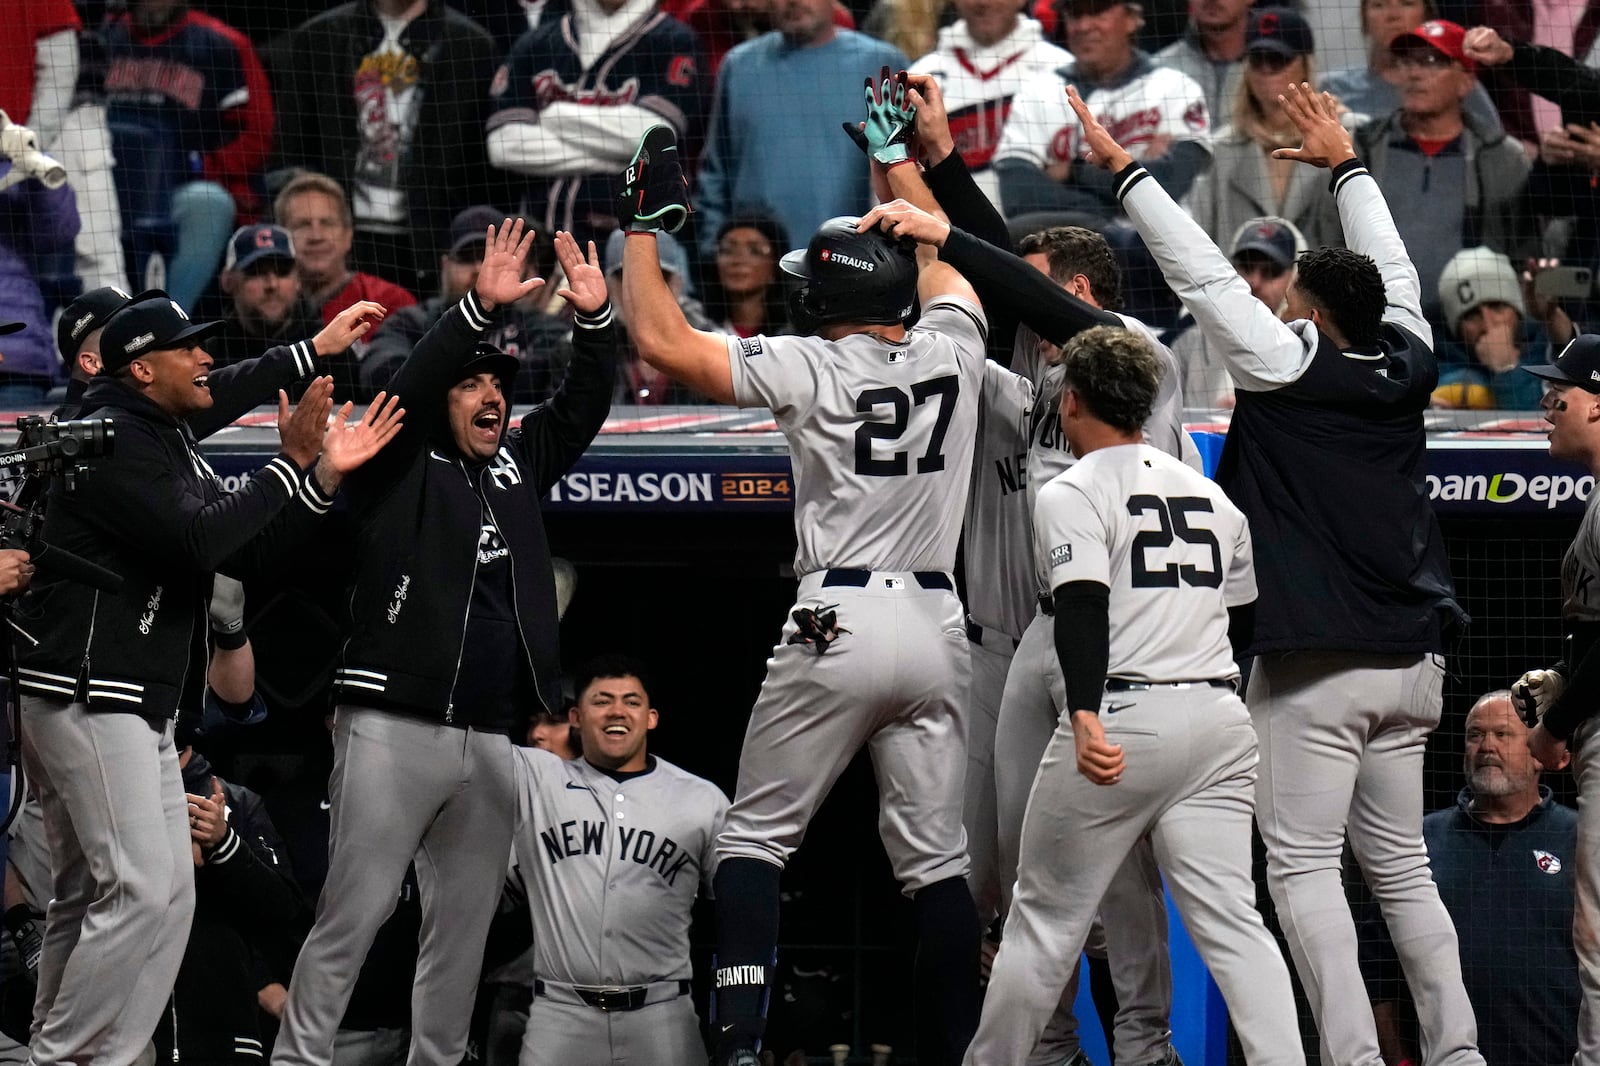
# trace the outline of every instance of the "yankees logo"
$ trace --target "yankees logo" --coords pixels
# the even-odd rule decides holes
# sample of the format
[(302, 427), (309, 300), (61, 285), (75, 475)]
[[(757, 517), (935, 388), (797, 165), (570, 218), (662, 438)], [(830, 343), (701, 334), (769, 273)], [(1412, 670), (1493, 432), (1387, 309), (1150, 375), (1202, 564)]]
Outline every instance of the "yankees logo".
[(521, 474), (510, 454), (506, 449), (502, 448), (497, 452), (496, 458), (487, 470), (497, 489), (504, 490), (522, 484)]

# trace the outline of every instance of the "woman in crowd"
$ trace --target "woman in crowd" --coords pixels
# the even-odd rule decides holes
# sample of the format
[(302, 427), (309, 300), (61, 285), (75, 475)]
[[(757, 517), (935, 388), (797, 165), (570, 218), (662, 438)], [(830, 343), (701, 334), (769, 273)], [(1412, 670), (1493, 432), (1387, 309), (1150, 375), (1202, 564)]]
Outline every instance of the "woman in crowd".
[(1301, 136), (1284, 112), (1278, 98), (1291, 85), (1315, 81), (1312, 29), (1301, 14), (1291, 8), (1271, 7), (1253, 11), (1247, 36), (1245, 74), (1235, 98), (1229, 124), (1220, 130), (1212, 147), (1212, 167), (1196, 181), (1190, 200), (1195, 219), (1223, 248), (1248, 220), (1271, 215), (1293, 222), (1311, 246), (1340, 243), (1340, 234), (1321, 232), (1331, 222), (1323, 208), (1326, 180), (1313, 169), (1271, 156), (1275, 149), (1297, 147)]
[(745, 211), (728, 218), (718, 230), (715, 252), (715, 270), (707, 285), (705, 310), (721, 330), (744, 337), (760, 334), (775, 335), (792, 333), (786, 307), (785, 289), (779, 275), (778, 258), (789, 248), (786, 231), (776, 219), (762, 211)]

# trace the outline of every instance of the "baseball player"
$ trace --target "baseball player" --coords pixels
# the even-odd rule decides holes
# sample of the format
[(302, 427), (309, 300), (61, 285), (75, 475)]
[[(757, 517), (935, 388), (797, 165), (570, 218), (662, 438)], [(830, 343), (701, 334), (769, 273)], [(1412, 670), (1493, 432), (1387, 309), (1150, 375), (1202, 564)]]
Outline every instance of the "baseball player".
[(569, 286), (559, 293), (575, 310), (574, 359), (558, 394), (507, 429), (508, 397), (518, 360), (478, 341), (491, 324), (490, 311), (536, 292), (544, 280), (521, 278), (533, 234), (511, 220), (487, 231), (486, 254), (473, 289), (426, 334), (390, 384), (407, 398), (412, 432), (351, 491), (358, 546), (351, 598), (353, 628), (338, 668), (329, 864), (314, 926), (297, 961), (273, 1058), (280, 1066), (326, 1064), (361, 965), (413, 859), (422, 899), (410, 1056), (418, 1064), (458, 1063), (464, 1051), (488, 927), (504, 882), (514, 827), (512, 731), (525, 706), (560, 704), (556, 589), (538, 500), (578, 459), (606, 419), (615, 371), (616, 346), (605, 283), (592, 242), (587, 262), (569, 233), (556, 234), (556, 251)]
[(1244, 517), (1207, 478), (1141, 440), (1164, 372), (1147, 340), (1130, 331), (1097, 327), (1068, 342), (1060, 417), (1064, 436), (1080, 461), (1040, 489), (1035, 515), (1036, 543), (1049, 571), (1055, 611), (1054, 638), (1070, 706), (1049, 742), (1027, 808), (1016, 891), (979, 1027), (965, 1061), (986, 1066), (1025, 1063), (1083, 949), (1097, 904), (1139, 839), (1150, 835), (1183, 917), (1227, 1004), (1249, 1064), (1304, 1064), (1287, 967), (1254, 906), (1250, 838), (1256, 742), (1247, 711), (1236, 693), (1238, 672), (1229, 638), (1231, 608), (1243, 608), (1256, 598), (1249, 530)]
[[(916, 976), (919, 1063), (954, 1064), (970, 1039), (977, 1003), (978, 927), (961, 824), (963, 772), (962, 717), (969, 675), (961, 608), (951, 576), (969, 478), (987, 324), (969, 286), (953, 269), (873, 231), (858, 232), (856, 218), (831, 219), (782, 264), (800, 283), (791, 302), (807, 336), (736, 338), (699, 332), (688, 326), (659, 271), (653, 227), (681, 218), (687, 200), (670, 133), (648, 134), (625, 180), (634, 216), (624, 259), (630, 333), (647, 363), (721, 402), (770, 408), (789, 442), (795, 476), (798, 596), (769, 664), (743, 745), (736, 795), (718, 844), (715, 1063), (754, 1066), (774, 961), (780, 872), (818, 806), (856, 751), (870, 750), (880, 788), (880, 829), (895, 875), (915, 904), (919, 934)], [(909, 127), (901, 91), (869, 107), (867, 135), (879, 179), (904, 171)], [(907, 331), (903, 320), (919, 294), (924, 312), (917, 326)]]
[[(1600, 1064), (1600, 948), (1593, 931), (1600, 926), (1600, 822), (1595, 805), (1600, 802), (1600, 764), (1594, 717), (1600, 701), (1600, 561), (1600, 493), (1591, 493), (1577, 534), (1564, 557), (1561, 571), (1562, 611), (1567, 646), (1564, 662), (1549, 670), (1530, 670), (1513, 685), (1512, 692), (1532, 728), (1527, 745), (1543, 767), (1560, 768), (1570, 753), (1579, 790), (1578, 857), (1575, 886), (1574, 940), (1582, 998), (1578, 1014), (1578, 1047), (1574, 1066)], [(1552, 457), (1578, 462), (1600, 473), (1600, 336), (1585, 334), (1573, 339), (1552, 366), (1525, 368), (1552, 383), (1541, 404), (1550, 427), (1549, 448)]]
[(1192, 219), (1108, 133), (1070, 89), (1093, 161), (1115, 173), (1118, 195), (1173, 288), (1235, 378), (1237, 401), (1217, 477), (1251, 523), (1263, 593), (1248, 653), (1256, 656), (1247, 697), (1262, 749), (1257, 791), (1258, 822), (1267, 850), (1269, 889), (1318, 1024), (1325, 1063), (1377, 1063), (1377, 1036), (1359, 972), (1354, 924), (1343, 892), (1341, 858), (1346, 836), (1384, 915), (1411, 987), (1430, 1063), (1477, 1064), (1476, 1023), (1463, 986), (1455, 930), (1431, 877), (1421, 834), (1423, 749), (1440, 716), (1444, 643), (1466, 617), (1455, 601), (1443, 541), (1424, 486), (1424, 412), (1438, 376), (1429, 327), (1421, 314), (1419, 281), (1375, 182), (1356, 158), (1332, 97), (1297, 85), (1282, 99), (1304, 142), (1275, 155), (1328, 168), (1349, 249), (1320, 248), (1303, 255), (1288, 297), (1290, 323), (1278, 320)]
[[(1182, 426), (1176, 362), (1143, 323), (1101, 308), (1120, 303), (1120, 273), (1104, 237), (1083, 228), (1060, 227), (1023, 239), (1026, 263), (995, 246), (1004, 239), (1004, 226), (952, 150), (939, 87), (929, 79), (912, 76), (918, 136), (937, 156), (928, 176), (943, 205), (973, 231), (961, 232), (906, 204), (884, 207), (868, 218), (893, 218), (897, 233), (941, 245), (940, 255), (973, 281), (994, 323), (1017, 324), (1010, 375), (991, 367), (985, 385), (985, 435), (994, 434), (999, 415), (1023, 409), (1027, 442), (1024, 475), (1029, 506), (1035, 491), (1072, 462), (1054, 417), (1062, 385), (1055, 344), (1091, 327), (1108, 324), (1135, 329), (1151, 341), (1167, 369), (1146, 438), (1199, 470), (1199, 455)], [(1042, 572), (1028, 585), (1029, 621), (1003, 683), (1001, 704), (984, 714), (975, 650), (973, 711), (969, 721), (969, 841), (978, 870), (983, 844), (994, 839), (999, 891), (1007, 896), (1014, 879), (1022, 815), (1038, 761), (1064, 709), (1059, 669), (1050, 644), (1051, 619), (1032, 605), (1049, 603)], [(1165, 950), (1166, 911), (1149, 846), (1140, 846), (1123, 878), (1108, 896), (1109, 936), (1125, 945), (1111, 966), (1119, 1001), (1116, 1043), (1119, 1060), (1135, 1063), (1161, 1062), (1169, 1056), (1170, 979)], [(975, 482), (968, 531), (1016, 518), (986, 562), (1003, 577), (968, 583), (969, 599), (981, 587), (1008, 588), (1009, 561), (1025, 575), (1034, 568), (1029, 513), (1008, 514)], [(1058, 1014), (1031, 1060), (1051, 1066), (1080, 1053), (1073, 1007), (1076, 973)], [(996, 797), (995, 818), (986, 823), (972, 816), (982, 807), (972, 791), (988, 786)], [(969, 573), (984, 572), (983, 550), (989, 539), (966, 543)], [(1155, 936), (1162, 950), (1146, 950), (1149, 937)]]
[(603, 656), (577, 671), (578, 698), (570, 718), (583, 739), (583, 756), (567, 761), (537, 748), (516, 749), (517, 821), (515, 840), (516, 873), (525, 888), (534, 932), (534, 992), (520, 1058), (521, 1066), (567, 1066), (576, 1062), (702, 1066), (706, 1055), (690, 994), (689, 929), (692, 903), (700, 889), (709, 890), (715, 867), (715, 842), (729, 804), (717, 786), (647, 752), (648, 733), (658, 724), (643, 667), (624, 656)]

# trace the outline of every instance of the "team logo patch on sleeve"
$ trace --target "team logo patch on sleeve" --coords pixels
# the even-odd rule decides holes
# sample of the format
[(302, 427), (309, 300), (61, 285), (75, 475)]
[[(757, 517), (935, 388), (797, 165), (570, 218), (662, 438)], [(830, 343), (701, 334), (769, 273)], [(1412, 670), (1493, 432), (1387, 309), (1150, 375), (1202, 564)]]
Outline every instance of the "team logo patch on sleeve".
[(1072, 557), (1072, 547), (1070, 543), (1056, 546), (1051, 549), (1050, 554), (1050, 562), (1052, 567), (1060, 565), (1071, 561)]
[(765, 351), (760, 337), (751, 337), (739, 339), (739, 346), (745, 358), (762, 355)]
[(1562, 870), (1562, 860), (1557, 856), (1541, 849), (1534, 849), (1533, 853), (1537, 867), (1543, 872), (1550, 875), (1557, 874)]

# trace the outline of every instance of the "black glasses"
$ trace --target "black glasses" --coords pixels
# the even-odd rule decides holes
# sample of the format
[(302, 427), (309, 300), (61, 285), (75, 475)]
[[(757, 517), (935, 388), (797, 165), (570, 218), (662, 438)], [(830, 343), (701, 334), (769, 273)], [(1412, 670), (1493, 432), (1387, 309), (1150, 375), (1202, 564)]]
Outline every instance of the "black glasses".
[(274, 257), (262, 259), (250, 264), (241, 271), (245, 275), (251, 277), (258, 277), (270, 274), (280, 278), (286, 277), (293, 273), (296, 267), (293, 260)]

